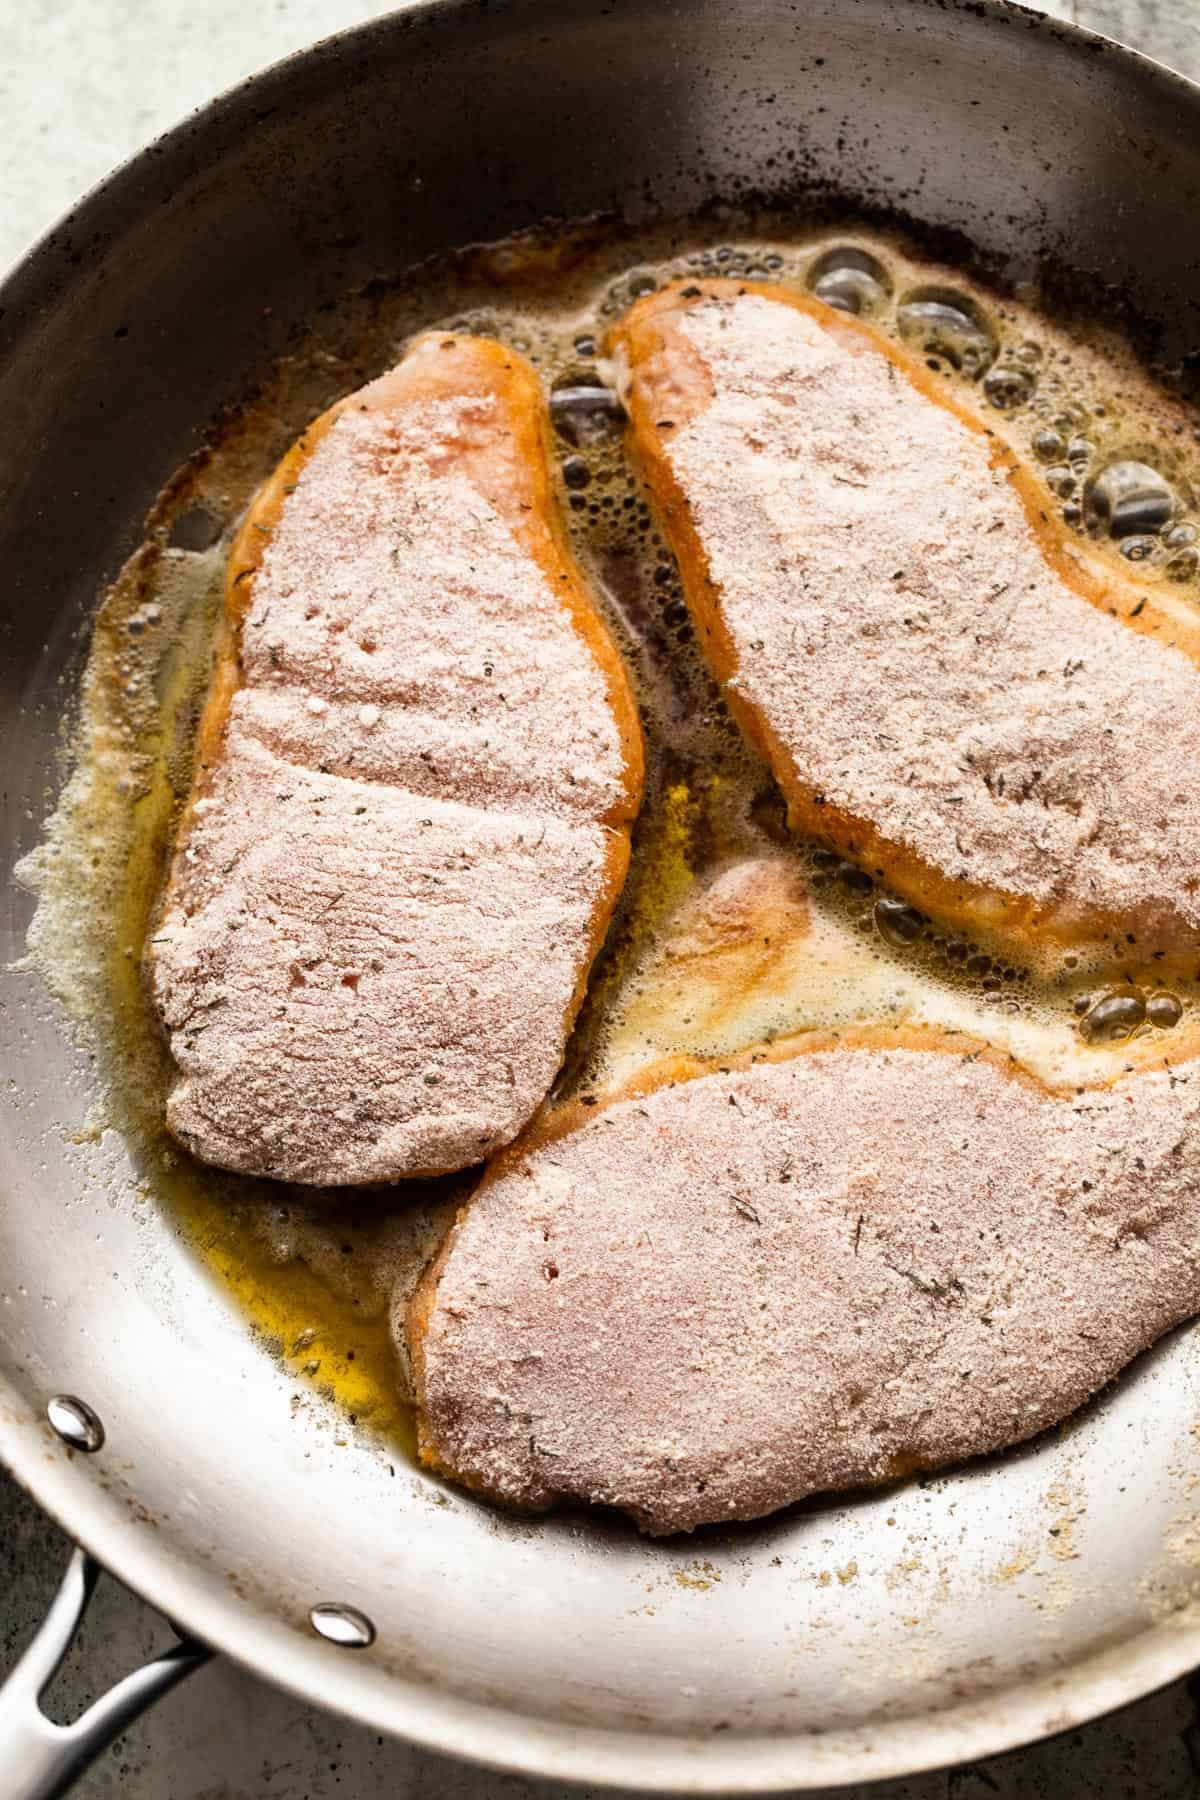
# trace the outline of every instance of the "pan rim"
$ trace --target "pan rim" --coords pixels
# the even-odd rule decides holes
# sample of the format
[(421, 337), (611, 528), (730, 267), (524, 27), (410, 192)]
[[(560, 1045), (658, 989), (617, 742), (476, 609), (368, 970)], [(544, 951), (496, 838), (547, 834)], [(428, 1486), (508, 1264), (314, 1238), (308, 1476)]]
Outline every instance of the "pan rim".
[[(1144, 1697), (1192, 1670), (1200, 1660), (1200, 1623), (1177, 1614), (1031, 1683), (1008, 1685), (981, 1699), (888, 1722), (825, 1734), (688, 1736), (564, 1724), (459, 1696), (403, 1676), (374, 1671), (261, 1611), (237, 1608), (210, 1588), (201, 1568), (98, 1506), (89, 1476), (72, 1461), (12, 1387), (0, 1376), (0, 1463), (48, 1516), (136, 1595), (236, 1664), (300, 1700), (428, 1750), (503, 1772), (608, 1787), (636, 1785), (657, 1793), (764, 1795), (900, 1778), (996, 1755), (1057, 1735)], [(292, 52), (202, 104), (91, 187), (31, 244), (0, 280), (0, 354), (21, 336), (26, 320), (51, 302), (61, 281), (63, 234), (117, 230), (145, 207), (144, 181), (157, 158), (184, 151), (198, 129), (234, 128), (289, 83), (296, 71), (394, 37), (397, 19), (452, 29), (455, 17), (479, 13), (475, 0), (402, 0), (393, 10)], [(1007, 0), (949, 0), (949, 9), (1045, 33), (1091, 58), (1101, 51), (1162, 96), (1199, 105), (1200, 87), (1153, 58), (1095, 32)], [(946, 0), (905, 0), (915, 10), (940, 11)], [(512, 0), (511, 13), (533, 8), (540, 0)]]
[(428, 1751), (508, 1774), (612, 1788), (635, 1786), (661, 1794), (749, 1796), (826, 1789), (902, 1778), (986, 1759), (1060, 1735), (1152, 1694), (1192, 1670), (1200, 1659), (1200, 1626), (1179, 1613), (1029, 1684), (1011, 1684), (975, 1701), (830, 1733), (684, 1735), (569, 1725), (462, 1697), (403, 1676), (376, 1670), (260, 1611), (232, 1609), (191, 1562), (155, 1548), (155, 1538), (89, 1504), (92, 1483), (39, 1420), (20, 1417), (21, 1402), (0, 1384), (0, 1462), (54, 1523), (148, 1605), (243, 1669), (301, 1701)]

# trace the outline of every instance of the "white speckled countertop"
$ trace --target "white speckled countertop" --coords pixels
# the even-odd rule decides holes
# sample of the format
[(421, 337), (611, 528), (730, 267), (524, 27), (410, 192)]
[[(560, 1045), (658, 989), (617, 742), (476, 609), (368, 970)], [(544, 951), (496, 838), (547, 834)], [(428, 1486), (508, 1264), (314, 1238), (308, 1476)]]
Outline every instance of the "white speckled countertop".
[[(113, 0), (0, 0), (0, 102), (5, 154), (0, 167), (0, 269), (8, 266), (75, 198), (119, 161), (191, 109), (254, 70), (324, 35), (390, 9), (356, 0)], [(585, 1792), (482, 1772), (391, 1743), (297, 1703), (229, 1666), (214, 1663), (128, 1731), (76, 1790), (81, 1800), (368, 1800), (562, 1800)], [(1117, 1800), (1188, 1800), (1200, 1794), (1199, 1676), (1072, 1735), (992, 1762), (869, 1790), (898, 1800)], [(23, 1648), (55, 1589), (68, 1548), (62, 1535), (0, 1473), (0, 1676)], [(104, 1581), (55, 1692), (63, 1716), (73, 1716), (104, 1685), (162, 1645), (168, 1634), (155, 1616), (112, 1582)], [(1054, 0), (1041, 9), (1106, 31), (1200, 79), (1200, 0)], [(841, 1790), (851, 1800), (868, 1789)]]

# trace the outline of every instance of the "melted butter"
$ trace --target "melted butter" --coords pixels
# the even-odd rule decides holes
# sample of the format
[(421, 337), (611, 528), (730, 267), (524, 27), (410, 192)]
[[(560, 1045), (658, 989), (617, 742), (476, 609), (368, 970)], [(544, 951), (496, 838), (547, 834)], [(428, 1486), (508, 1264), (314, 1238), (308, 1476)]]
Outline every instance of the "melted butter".
[[(878, 260), (889, 281), (876, 324), (892, 332), (904, 294), (932, 286), (964, 292), (988, 323), (996, 358), (1037, 372), (1028, 405), (987, 415), (995, 432), (1028, 457), (1038, 432), (1087, 437), (1091, 468), (1117, 453), (1154, 460), (1189, 507), (1196, 477), (1193, 423), (1108, 341), (1084, 345), (1053, 329), (1026, 303), (985, 294), (956, 271), (929, 266), (889, 239), (799, 230), (785, 242), (748, 231), (743, 241), (718, 247), (671, 228), (634, 242), (602, 229), (515, 241), (427, 267), (393, 291), (352, 296), (307, 348), (280, 365), (255, 406), (225, 422), (204, 456), (172, 481), (151, 518), (147, 540), (100, 605), (82, 690), (72, 772), (40, 848), (21, 871), (39, 895), (29, 953), (98, 1060), (104, 1085), (97, 1125), (117, 1128), (130, 1146), (142, 1191), (163, 1208), (289, 1374), (403, 1451), (412, 1451), (405, 1370), (392, 1341), (390, 1311), (412, 1291), (472, 1178), (417, 1184), (375, 1195), (294, 1190), (197, 1165), (167, 1138), (162, 1121), (169, 1065), (146, 999), (141, 967), (179, 808), (191, 782), (191, 743), (208, 679), (225, 549), (254, 489), (311, 417), (397, 357), (410, 331), (431, 324), (494, 333), (532, 357), (550, 389), (612, 381), (599, 353), (604, 330), (644, 287), (687, 273), (738, 274), (805, 285), (839, 245)], [(1133, 1048), (1087, 1048), (1078, 1036), (1072, 1001), (1102, 978), (1105, 950), (1056, 959), (1036, 976), (993, 959), (986, 973), (970, 966), (971, 947), (930, 926), (910, 949), (888, 947), (872, 924), (873, 892), (845, 884), (816, 850), (789, 838), (770, 775), (741, 741), (695, 652), (675, 570), (614, 432), (600, 427), (556, 448), (574, 463), (565, 497), (574, 543), (636, 678), (647, 741), (648, 784), (628, 881), (556, 1091), (618, 1084), (649, 1063), (681, 1053), (718, 1057), (803, 1029), (914, 1021), (990, 1039), (1050, 1083), (1109, 1080)], [(1183, 615), (1193, 616), (1199, 589), (1167, 573), (1165, 555), (1131, 572)], [(1120, 550), (1081, 533), (1079, 555), (1112, 560)], [(1145, 1030), (1137, 1047), (1169, 1048), (1169, 1034)], [(969, 379), (946, 362), (947, 382)], [(1198, 991), (1178, 989), (1190, 1009)]]
[(598, 1087), (619, 1087), (645, 1065), (678, 1054), (682, 1047), (703, 1058), (720, 1059), (797, 1032), (875, 1024), (916, 1024), (991, 1042), (1051, 1087), (1100, 1084), (1114, 1075), (1114, 1053), (1085, 1046), (1061, 1002), (1036, 992), (1015, 1003), (953, 985), (919, 960), (888, 955), (872, 932), (812, 903), (797, 857), (740, 858), (708, 879), (697, 879), (676, 911), (645, 942), (611, 1006), (603, 1044), (590, 1076)]
[(415, 1446), (410, 1409), (399, 1387), (389, 1317), (385, 1307), (370, 1316), (352, 1299), (336, 1291), (322, 1272), (319, 1254), (314, 1253), (312, 1267), (295, 1254), (282, 1261), (248, 1220), (193, 1181), (169, 1189), (170, 1207), (190, 1239), (248, 1317), (262, 1341), (299, 1382), (309, 1383), (349, 1415), (349, 1422), (370, 1427), (408, 1454)]

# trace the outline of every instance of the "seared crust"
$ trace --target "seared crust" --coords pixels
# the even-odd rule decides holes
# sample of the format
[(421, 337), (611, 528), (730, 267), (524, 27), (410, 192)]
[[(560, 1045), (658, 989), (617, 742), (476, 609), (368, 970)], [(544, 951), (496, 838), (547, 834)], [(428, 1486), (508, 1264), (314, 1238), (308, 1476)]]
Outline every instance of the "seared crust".
[(537, 1126), (493, 1163), (395, 1329), (405, 1331), (415, 1377), (421, 1460), (504, 1505), (535, 1511), (578, 1499), (620, 1507), (652, 1534), (767, 1513), (809, 1493), (874, 1483), (1016, 1443), (1066, 1416), (1200, 1301), (1195, 1192), (1200, 1165), (1200, 1063), (1121, 1076), (1108, 1088), (1055, 1096), (985, 1044), (914, 1028), (811, 1034), (727, 1063), (667, 1062), (592, 1107), (578, 1101)]
[[(1139, 935), (1139, 953), (1156, 945), (1178, 963), (1193, 957), (1200, 932), (1191, 858), (1163, 873), (1162, 890), (1147, 903), (1126, 908), (1117, 896), (1083, 897), (1083, 879), (1071, 886), (1068, 871), (1056, 892), (1033, 895), (951, 870), (917, 851), (878, 809), (836, 801), (809, 778), (810, 745), (787, 738), (778, 718), (758, 702), (747, 674), (747, 644), (731, 623), (728, 596), (712, 573), (711, 550), (672, 447), (711, 406), (715, 394), (713, 371), (688, 334), (687, 321), (697, 310), (749, 296), (814, 322), (847, 358), (882, 358), (917, 396), (948, 414), (976, 440), (987, 439), (987, 459), (1020, 499), (1026, 525), (1052, 575), (1071, 594), (1161, 648), (1200, 664), (1200, 625), (1185, 608), (1147, 593), (1066, 532), (1049, 510), (1038, 477), (913, 356), (865, 322), (847, 316), (806, 295), (763, 283), (709, 280), (676, 283), (639, 301), (610, 334), (607, 347), (628, 370), (629, 437), (678, 558), (687, 599), (706, 655), (740, 727), (770, 765), (787, 799), (791, 827), (876, 870), (916, 905), (971, 931), (1001, 932), (1028, 950), (1031, 939), (1066, 944), (1123, 934), (1132, 926)], [(1174, 811), (1175, 793), (1147, 794), (1145, 805)], [(1127, 739), (1112, 754), (1133, 760), (1145, 747)], [(880, 716), (909, 697), (894, 691), (883, 696)], [(1009, 812), (1001, 827), (1019, 834), (1029, 823)], [(1153, 687), (1164, 665), (1147, 661), (1146, 684)], [(795, 682), (811, 681), (811, 665), (796, 661)], [(732, 493), (737, 493), (738, 471), (722, 470)], [(906, 455), (902, 441), (894, 446), (898, 461)], [(915, 654), (935, 656), (937, 643)]]
[[(253, 505), (230, 555), (215, 671), (198, 733), (196, 776), (147, 959), (154, 996), (182, 1072), (169, 1100), (168, 1125), (203, 1160), (295, 1181), (351, 1183), (442, 1173), (477, 1160), (513, 1136), (541, 1101), (562, 1052), (625, 875), (643, 777), (641, 730), (623, 666), (568, 547), (555, 491), (546, 409), (534, 370), (496, 341), (437, 333), (416, 341), (400, 366), (324, 413), (285, 457)], [(547, 732), (486, 688), (474, 667), (503, 626), (506, 605), (513, 625), (546, 644), (545, 701), (564, 680), (573, 683), (575, 732)], [(326, 1004), (339, 979), (368, 1002), (375, 968), (378, 1006), (363, 1009), (357, 1036), (343, 1035), (340, 1013), (291, 1052), (263, 1038), (295, 1026), (292, 987), (274, 978), (291, 951), (308, 1004)], [(395, 953), (424, 909), (435, 922), (445, 886), (468, 934), (455, 954), (450, 922), (444, 926), (446, 971), (417, 966), (409, 1002)], [(338, 593), (336, 559), (352, 554), (354, 508), (363, 508), (358, 543), (394, 531), (399, 571), (371, 569), (369, 595)], [(403, 596), (442, 607), (447, 650), (431, 664), (432, 698), (414, 673), (430, 633), (405, 646)], [(215, 923), (219, 907), (256, 927), (282, 881), (289, 903), (244, 968), (235, 964)], [(345, 888), (357, 854), (325, 822), (362, 815), (363, 874), (351, 897), (338, 893), (337, 932), (326, 931), (304, 896)], [(510, 1095), (471, 1099), (527, 1011), (530, 1067), (518, 1067)], [(429, 995), (447, 986), (455, 962), (479, 971), (480, 1018)], [(422, 1090), (421, 1037), (431, 1057), (459, 1044), (459, 1065)], [(393, 578), (396, 596), (366, 663), (363, 605), (385, 606)], [(324, 545), (305, 541), (305, 509), (325, 507), (336, 528)], [(419, 594), (424, 555), (442, 600)], [(281, 782), (295, 812), (269, 817)], [(404, 1077), (388, 1065), (389, 1042), (403, 1047)], [(330, 628), (315, 645), (302, 637), (311, 620)], [(212, 1024), (197, 1042), (192, 1022), (201, 1007)], [(460, 854), (476, 873), (440, 873)], [(519, 706), (538, 704), (536, 680), (527, 681)], [(475, 1033), (477, 1069), (461, 1042), (467, 1029)], [(276, 857), (260, 840), (273, 829), (281, 835)], [(552, 937), (538, 940), (539, 906)], [(414, 834), (430, 830), (424, 861)], [(375, 672), (390, 657), (391, 687)]]

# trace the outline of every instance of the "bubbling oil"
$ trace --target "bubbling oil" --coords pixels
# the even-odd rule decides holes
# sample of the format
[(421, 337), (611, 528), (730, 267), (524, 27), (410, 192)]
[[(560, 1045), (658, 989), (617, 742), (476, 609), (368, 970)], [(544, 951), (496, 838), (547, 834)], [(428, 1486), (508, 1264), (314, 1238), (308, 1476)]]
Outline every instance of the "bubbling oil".
[(798, 228), (785, 239), (746, 219), (719, 244), (692, 223), (631, 237), (606, 227), (531, 236), (430, 263), (396, 286), (352, 295), (262, 386), (255, 402), (220, 423), (205, 454), (174, 477), (150, 517), (145, 542), (101, 603), (82, 689), (72, 777), (23, 876), (38, 892), (29, 954), (93, 1051), (104, 1080), (99, 1123), (117, 1128), (130, 1146), (141, 1190), (165, 1210), (287, 1369), (392, 1446), (410, 1449), (405, 1369), (392, 1340), (389, 1311), (409, 1294), (472, 1184), (472, 1175), (368, 1194), (294, 1189), (215, 1171), (193, 1161), (168, 1139), (162, 1122), (169, 1064), (143, 989), (142, 956), (180, 807), (191, 783), (192, 742), (209, 679), (224, 557), (252, 493), (313, 415), (397, 359), (410, 333), (429, 325), (496, 336), (530, 357), (544, 379), (571, 540), (634, 677), (647, 745), (647, 797), (635, 830), (630, 874), (551, 1100), (614, 1086), (663, 1056), (722, 1056), (806, 1029), (906, 1021), (989, 1039), (1051, 1084), (1099, 1083), (1182, 1042), (1200, 996), (1200, 980), (1163, 981), (1127, 945), (1097, 944), (1020, 968), (1002, 944), (971, 941), (892, 895), (877, 875), (790, 835), (772, 776), (735, 729), (697, 649), (676, 566), (624, 450), (621, 402), (603, 351), (605, 330), (640, 296), (679, 276), (728, 275), (804, 288), (904, 341), (1040, 473), (1048, 503), (1090, 552), (1186, 612), (1200, 605), (1196, 424), (1174, 399), (1156, 390), (1115, 342), (1072, 338), (1023, 299), (1000, 297), (884, 235)]

